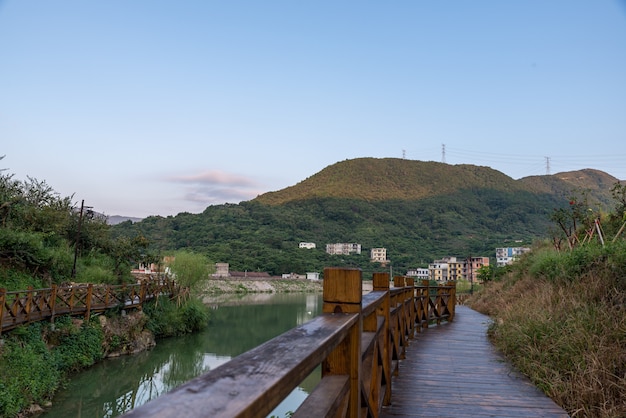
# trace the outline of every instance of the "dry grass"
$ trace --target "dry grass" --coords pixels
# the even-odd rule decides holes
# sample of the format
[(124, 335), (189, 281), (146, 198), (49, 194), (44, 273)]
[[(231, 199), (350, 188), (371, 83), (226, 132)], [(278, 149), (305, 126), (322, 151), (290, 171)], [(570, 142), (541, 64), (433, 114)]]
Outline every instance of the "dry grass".
[[(474, 297), (470, 303), (473, 308), (496, 318), (490, 330), (492, 341), (510, 360), (540, 388), (574, 417), (626, 417), (626, 278), (623, 273), (623, 247), (603, 255), (594, 253), (590, 263), (588, 255), (580, 254), (549, 255), (560, 267), (553, 269), (562, 271), (563, 276), (551, 273), (543, 278), (535, 263), (545, 264), (541, 254), (525, 261), (505, 280), (491, 284), (482, 292)], [(579, 271), (578, 275), (571, 275), (572, 270)]]

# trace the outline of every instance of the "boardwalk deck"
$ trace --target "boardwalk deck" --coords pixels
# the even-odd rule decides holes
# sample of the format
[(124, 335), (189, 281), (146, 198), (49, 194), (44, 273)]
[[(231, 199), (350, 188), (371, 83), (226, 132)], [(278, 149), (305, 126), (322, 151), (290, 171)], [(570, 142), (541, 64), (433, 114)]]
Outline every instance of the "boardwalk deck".
[(527, 378), (514, 370), (492, 346), (486, 336), (489, 318), (464, 306), (457, 306), (455, 321), (430, 328), (416, 338), (407, 348), (406, 359), (400, 363), (399, 375), (392, 378), (392, 405), (383, 408), (381, 418), (403, 417), (568, 417), (567, 413), (529, 382)]

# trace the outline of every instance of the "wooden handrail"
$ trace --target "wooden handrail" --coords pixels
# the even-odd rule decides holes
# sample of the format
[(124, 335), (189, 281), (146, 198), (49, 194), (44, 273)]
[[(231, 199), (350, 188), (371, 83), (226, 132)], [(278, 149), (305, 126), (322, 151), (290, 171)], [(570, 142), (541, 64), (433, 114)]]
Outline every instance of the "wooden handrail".
[(373, 277), (373, 292), (362, 295), (362, 274), (360, 269), (325, 268), (323, 284), (324, 288), (322, 313), (307, 323), (300, 325), (155, 399), (126, 413), (125, 417), (228, 417), (265, 417), (314, 370), (320, 365), (322, 377), (316, 387), (295, 412), (293, 417), (378, 417), (384, 405), (389, 405), (392, 399), (391, 376), (399, 372), (397, 366), (414, 334), (432, 322), (451, 321), (454, 316), (454, 285), (439, 286), (415, 285), (412, 279), (394, 277), (394, 286), (390, 287), (388, 273), (375, 273)]
[(90, 315), (95, 312), (101, 312), (115, 307), (132, 308), (140, 308), (143, 303), (161, 295), (175, 295), (179, 290), (178, 286), (172, 279), (156, 279), (128, 285), (101, 285), (83, 284), (61, 287), (54, 285), (50, 288), (38, 289), (29, 288), (25, 291), (8, 291), (0, 288), (0, 333), (28, 323), (49, 319), (53, 321), (57, 315), (83, 315), (85, 319), (89, 319)]

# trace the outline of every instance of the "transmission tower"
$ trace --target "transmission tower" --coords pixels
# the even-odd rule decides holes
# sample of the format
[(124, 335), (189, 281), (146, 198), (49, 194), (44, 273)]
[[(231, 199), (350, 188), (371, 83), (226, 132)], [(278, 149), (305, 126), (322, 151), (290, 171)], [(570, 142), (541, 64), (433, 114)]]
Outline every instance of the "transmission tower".
[(445, 144), (442, 144), (442, 163), (446, 163), (445, 152), (446, 154), (445, 148)]
[(545, 157), (546, 163), (546, 175), (550, 175), (550, 157)]

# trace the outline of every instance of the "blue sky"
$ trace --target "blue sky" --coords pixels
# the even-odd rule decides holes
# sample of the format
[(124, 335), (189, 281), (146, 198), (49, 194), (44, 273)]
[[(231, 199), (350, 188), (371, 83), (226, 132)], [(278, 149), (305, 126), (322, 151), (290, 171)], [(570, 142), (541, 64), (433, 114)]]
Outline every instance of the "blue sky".
[(361, 157), (389, 157), (489, 166), (515, 178), (588, 168), (599, 169), (626, 180), (626, 0), (424, 1), (210, 1), (136, 0), (132, 1), (0, 0), (0, 155), (5, 155), (0, 166), (19, 179), (30, 177), (45, 181), (55, 190), (108, 215), (145, 216), (200, 212), (211, 204), (234, 203), (296, 184), (335, 162)]

